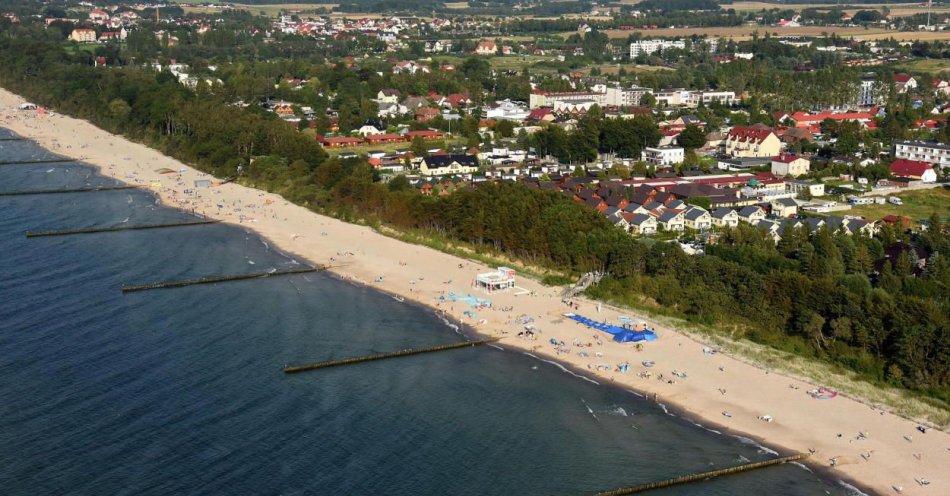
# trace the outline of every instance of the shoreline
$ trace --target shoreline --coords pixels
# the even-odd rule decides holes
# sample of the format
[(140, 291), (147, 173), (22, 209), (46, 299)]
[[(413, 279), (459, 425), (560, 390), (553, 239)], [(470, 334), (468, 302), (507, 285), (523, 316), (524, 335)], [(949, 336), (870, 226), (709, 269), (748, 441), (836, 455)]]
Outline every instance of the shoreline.
[[(795, 452), (779, 446), (773, 446), (788, 453), (783, 453), (769, 447), (766, 441), (750, 433), (733, 430), (732, 428), (714, 422), (700, 423), (703, 418), (694, 418), (689, 415), (686, 407), (677, 402), (667, 403), (651, 400), (645, 392), (613, 383), (599, 382), (589, 376), (584, 369), (578, 368), (571, 364), (544, 358), (529, 351), (516, 347), (506, 348), (504, 341), (493, 344), (495, 348), (502, 352), (519, 354), (557, 368), (577, 379), (588, 381), (599, 387), (607, 387), (622, 395), (632, 394), (637, 400), (655, 404), (665, 415), (720, 436), (728, 438), (727, 442), (751, 445), (759, 451), (777, 456), (784, 456)], [(429, 312), (455, 333), (468, 340), (492, 337), (492, 334), (480, 332), (475, 326), (446, 314), (443, 309), (415, 300), (406, 301), (404, 296), (344, 276), (329, 267), (322, 276), (332, 278), (339, 282), (366, 289), (393, 298), (402, 303), (415, 307), (424, 312)], [(858, 481), (846, 480), (809, 459), (795, 462), (830, 485), (844, 485), (863, 494), (872, 494), (872, 489), (862, 486)], [(200, 219), (213, 219), (214, 217), (187, 211), (163, 201), (157, 193), (146, 188), (139, 188), (160, 202), (164, 208), (169, 208)], [(291, 253), (273, 245), (270, 249), (290, 261), (316, 267), (321, 265), (305, 257), (296, 257)], [(132, 184), (116, 178), (104, 175), (101, 167), (79, 159), (75, 165), (91, 169), (103, 177), (112, 179), (121, 184)], [(224, 221), (222, 223), (239, 228), (246, 233), (252, 233), (263, 241), (273, 241), (254, 230), (241, 224)]]
[[(320, 265), (319, 256), (335, 252), (349, 264), (330, 267), (334, 276), (433, 310), (460, 328), (460, 335), (508, 336), (500, 345), (507, 351), (525, 352), (543, 361), (551, 361), (574, 374), (648, 398), (657, 393), (662, 404), (673, 407), (680, 418), (727, 435), (746, 437), (762, 445), (798, 453), (812, 447), (818, 451), (805, 465), (827, 482), (840, 481), (866, 492), (890, 493), (893, 485), (902, 485), (906, 494), (941, 494), (938, 488), (950, 484), (950, 475), (945, 471), (949, 435), (933, 429), (922, 436), (914, 430), (915, 423), (890, 414), (886, 416), (853, 399), (841, 397), (824, 402), (805, 397), (804, 390), (818, 385), (760, 369), (728, 355), (702, 356), (702, 345), (691, 336), (657, 326), (660, 340), (647, 344), (643, 354), (609, 341), (595, 349), (603, 352), (602, 362), (630, 361), (631, 373), (591, 370), (591, 362), (572, 353), (559, 353), (546, 343), (549, 337), (573, 344), (582, 339), (600, 341), (594, 331), (560, 318), (568, 309), (553, 290), (519, 278), (518, 285), (535, 294), (479, 294), (499, 306), (513, 306), (510, 312), (489, 310), (466, 322), (463, 303), (439, 305), (436, 294), (453, 291), (477, 294), (465, 283), (474, 272), (488, 270), (479, 263), (390, 238), (371, 229), (316, 214), (272, 194), (233, 184), (200, 191), (205, 198), (240, 206), (209, 213), (209, 204), (193, 203), (181, 192), (189, 187), (181, 179), (208, 178), (187, 166), (122, 137), (110, 135), (86, 122), (59, 115), (43, 116), (14, 110), (21, 99), (4, 90), (0, 92), (3, 127), (33, 140), (53, 153), (78, 158), (105, 177), (142, 187), (160, 179), (163, 188), (153, 192), (163, 205), (244, 228), (255, 233), (288, 258)], [(656, 359), (655, 371), (686, 370), (690, 377), (671, 384), (636, 377), (640, 359)], [(537, 341), (518, 340), (513, 334), (520, 326), (510, 320), (514, 314), (532, 316), (543, 334)], [(599, 319), (620, 313), (638, 318), (637, 312), (606, 306), (595, 313), (595, 302), (574, 298), (584, 308), (578, 312)], [(271, 200), (272, 218), (257, 219), (267, 208), (244, 215), (248, 203)], [(188, 171), (173, 178), (152, 173), (155, 166), (186, 167)], [(780, 413), (772, 424), (754, 420), (769, 411)], [(871, 432), (869, 437), (852, 444), (855, 429)], [(740, 393), (726, 397), (715, 389), (720, 384)], [(913, 482), (917, 476), (932, 480), (931, 486), (919, 486)], [(718, 416), (727, 407), (734, 414), (727, 422)], [(831, 456), (842, 460), (835, 468), (824, 462)], [(859, 454), (869, 449), (875, 455), (863, 461)], [(900, 436), (918, 434), (910, 444)], [(801, 390), (787, 389), (788, 382), (797, 383)], [(912, 453), (924, 453), (922, 459), (911, 459)], [(106, 145), (123, 150), (100, 150)], [(322, 228), (327, 236), (316, 236)], [(835, 439), (834, 433), (847, 433)]]

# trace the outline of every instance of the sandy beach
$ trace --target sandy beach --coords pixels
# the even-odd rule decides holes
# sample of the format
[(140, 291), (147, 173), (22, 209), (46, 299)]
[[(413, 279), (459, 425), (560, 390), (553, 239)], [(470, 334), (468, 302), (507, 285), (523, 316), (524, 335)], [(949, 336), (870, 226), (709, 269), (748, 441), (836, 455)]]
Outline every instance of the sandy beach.
[[(466, 323), (485, 335), (506, 336), (499, 345), (560, 363), (602, 384), (612, 383), (664, 404), (706, 427), (745, 435), (790, 452), (815, 452), (808, 463), (828, 469), (833, 476), (881, 494), (896, 494), (899, 487), (904, 494), (937, 495), (950, 493), (950, 434), (932, 429), (920, 433), (915, 423), (842, 396), (825, 401), (811, 398), (806, 391), (821, 387), (756, 367), (721, 353), (704, 352), (704, 345), (679, 332), (659, 326), (629, 310), (618, 309), (576, 297), (573, 308), (563, 302), (558, 289), (519, 276), (515, 290), (485, 294), (470, 287), (477, 273), (495, 270), (461, 258), (389, 238), (368, 227), (350, 224), (310, 212), (275, 195), (232, 183), (212, 188), (195, 188), (195, 180), (213, 178), (145, 146), (108, 133), (84, 121), (55, 114), (45, 115), (16, 109), (24, 99), (0, 89), (0, 126), (32, 139), (52, 151), (98, 166), (103, 174), (126, 183), (153, 189), (164, 204), (251, 229), (296, 259), (330, 265), (336, 275), (445, 312), (450, 319)], [(587, 328), (562, 316), (571, 311), (596, 320), (617, 323), (620, 315), (647, 321), (660, 337), (638, 351), (633, 344), (615, 344), (606, 333)], [(493, 308), (472, 308), (465, 302), (440, 299), (451, 292), (489, 299)], [(535, 326), (533, 338), (518, 335), (527, 324)], [(155, 169), (186, 170), (176, 174), (158, 174)], [(188, 236), (191, 231), (168, 232), (164, 235)], [(629, 370), (620, 373), (618, 365), (629, 362)], [(643, 361), (655, 362), (649, 369), (642, 365)]]

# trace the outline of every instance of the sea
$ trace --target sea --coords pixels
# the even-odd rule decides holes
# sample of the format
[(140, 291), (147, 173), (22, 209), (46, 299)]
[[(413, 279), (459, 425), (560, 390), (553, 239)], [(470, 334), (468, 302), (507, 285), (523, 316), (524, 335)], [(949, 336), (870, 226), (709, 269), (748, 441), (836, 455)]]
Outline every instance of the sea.
[[(124, 293), (122, 286), (305, 267), (305, 262), (280, 253), (263, 238), (238, 226), (223, 225), (27, 238), (24, 232), (191, 221), (191, 214), (161, 206), (146, 189), (91, 192), (0, 197), (0, 493), (7, 495), (475, 495), (581, 495), (776, 457), (777, 452), (752, 440), (709, 428), (666, 406), (510, 348), (486, 346), (286, 375), (283, 366), (391, 350), (454, 343), (473, 337), (429, 309), (400, 302), (387, 295), (320, 273)], [(795, 463), (654, 492), (659, 495), (853, 495), (841, 482)], [(0, 191), (28, 191), (118, 185), (89, 166), (78, 162), (0, 165)], [(0, 141), (0, 161), (49, 159), (57, 156), (31, 141)]]

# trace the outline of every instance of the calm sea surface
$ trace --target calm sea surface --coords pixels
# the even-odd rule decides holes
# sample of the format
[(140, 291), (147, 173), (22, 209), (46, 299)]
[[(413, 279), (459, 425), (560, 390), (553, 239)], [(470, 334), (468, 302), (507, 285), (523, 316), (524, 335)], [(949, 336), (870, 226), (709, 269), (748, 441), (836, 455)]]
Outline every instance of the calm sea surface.
[[(387, 495), (575, 495), (774, 457), (755, 444), (704, 429), (626, 391), (595, 384), (519, 352), (483, 347), (286, 376), (280, 369), (285, 365), (409, 347), (457, 342), (466, 339), (430, 311), (318, 274), (122, 294), (122, 285), (302, 267), (253, 234), (225, 225), (26, 239), (24, 231), (181, 221), (193, 217), (158, 205), (146, 191), (117, 191), (0, 198), (0, 493), (14, 495), (98, 494)], [(847, 494), (834, 480), (822, 480), (799, 465), (789, 465), (658, 492), (662, 494), (756, 494), (785, 495)], [(116, 184), (83, 164), (0, 165), (0, 191), (61, 188)], [(0, 143), (0, 160), (49, 158), (50, 153), (29, 141)]]

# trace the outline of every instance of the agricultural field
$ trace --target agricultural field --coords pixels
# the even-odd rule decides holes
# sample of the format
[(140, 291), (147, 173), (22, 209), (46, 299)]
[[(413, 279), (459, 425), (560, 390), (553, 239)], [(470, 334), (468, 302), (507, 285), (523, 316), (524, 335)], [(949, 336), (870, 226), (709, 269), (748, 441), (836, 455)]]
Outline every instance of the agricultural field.
[(950, 216), (950, 188), (941, 187), (930, 189), (918, 190), (890, 195), (900, 197), (904, 205), (896, 205), (889, 203), (870, 205), (861, 205), (853, 207), (850, 211), (844, 212), (850, 215), (859, 215), (870, 221), (878, 220), (887, 215), (897, 215), (910, 218), (915, 225), (921, 220), (925, 220), (932, 214), (936, 212), (939, 216), (944, 217)]
[[(722, 5), (722, 9), (733, 9), (739, 12), (756, 11), (774, 9), (789, 9), (800, 10), (808, 8), (829, 9), (834, 8), (835, 4), (786, 4), (756, 1), (740, 1), (726, 5)], [(886, 3), (850, 4), (844, 0), (841, 4), (857, 7), (844, 11), (852, 15), (859, 10), (878, 10), (884, 7), (889, 8), (892, 16), (907, 16), (919, 13), (926, 13), (928, 7), (910, 3)], [(950, 11), (950, 7), (937, 5), (932, 8), (933, 13)]]
[[(896, 31), (879, 28), (817, 26), (806, 26), (786, 28), (781, 28), (765, 26), (740, 26), (736, 27), (706, 27), (684, 28), (669, 28), (646, 30), (609, 30), (603, 31), (612, 39), (625, 39), (636, 31), (645, 36), (660, 37), (687, 37), (695, 35), (705, 35), (714, 37), (731, 38), (738, 41), (750, 39), (756, 31), (760, 37), (768, 33), (777, 36), (821, 36), (833, 33), (843, 37), (853, 37), (859, 39), (887, 39), (892, 37), (896, 39), (950, 40), (950, 31), (925, 32), (907, 31)], [(560, 33), (565, 37), (575, 33)]]

